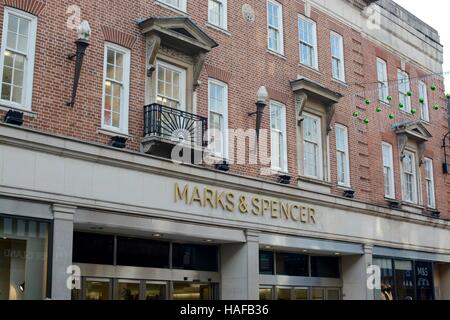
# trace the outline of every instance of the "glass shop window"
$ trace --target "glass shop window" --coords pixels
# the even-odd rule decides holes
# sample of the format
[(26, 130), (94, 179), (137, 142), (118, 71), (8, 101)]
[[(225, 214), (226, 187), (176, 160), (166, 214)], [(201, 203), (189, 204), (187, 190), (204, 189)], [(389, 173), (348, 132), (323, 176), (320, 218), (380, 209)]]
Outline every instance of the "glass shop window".
[(169, 268), (169, 260), (170, 244), (167, 242), (163, 242), (144, 239), (120, 237), (117, 237), (117, 265), (126, 266), (158, 268)]
[(179, 244), (174, 243), (172, 249), (172, 267), (175, 269), (194, 270), (203, 271), (218, 272), (218, 248), (214, 246), (197, 245), (193, 245)]
[(105, 235), (88, 233), (80, 232), (74, 232), (73, 245), (73, 262), (91, 264), (114, 265), (114, 236), (110, 235)]
[(47, 296), (47, 275), (49, 248), (49, 224), (45, 222), (0, 216), (0, 301), (5, 300), (44, 300)]
[(382, 296), (383, 294), (380, 289), (375, 291), (375, 296), (376, 300), (384, 300), (388, 295), (393, 297), (394, 291), (393, 293), (394, 283), (394, 276), (392, 260), (390, 259), (383, 259), (373, 258), (373, 264), (379, 267), (381, 271), (381, 284), (382, 288), (390, 289), (390, 293), (386, 291), (385, 296)]
[(415, 295), (414, 277), (413, 266), (412, 261), (394, 260), (395, 270), (395, 281), (397, 292), (397, 296), (398, 300), (410, 300), (414, 299)]
[(417, 300), (422, 301), (430, 301), (434, 300), (434, 294), (433, 271), (433, 264), (430, 262), (426, 262), (418, 261), (415, 263), (416, 277), (416, 284)]
[(299, 254), (289, 253), (276, 253), (276, 270), (278, 275), (295, 276), (309, 277), (309, 261), (308, 256)]
[(311, 257), (311, 277), (332, 278), (340, 278), (340, 259), (337, 257), (313, 256), (315, 257)]
[(259, 262), (260, 274), (270, 275), (274, 275), (274, 253), (272, 252), (264, 251), (260, 251), (259, 256)]

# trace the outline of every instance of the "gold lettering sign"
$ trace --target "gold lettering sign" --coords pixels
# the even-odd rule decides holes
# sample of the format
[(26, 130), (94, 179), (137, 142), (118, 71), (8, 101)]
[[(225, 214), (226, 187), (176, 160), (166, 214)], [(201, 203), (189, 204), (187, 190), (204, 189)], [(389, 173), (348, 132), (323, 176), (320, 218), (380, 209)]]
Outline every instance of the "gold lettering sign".
[(298, 203), (292, 203), (260, 196), (252, 196), (248, 197), (243, 195), (236, 196), (235, 193), (206, 187), (202, 188), (197, 186), (192, 187), (187, 184), (180, 186), (177, 182), (175, 185), (175, 203), (182, 203), (189, 205), (226, 211), (231, 213), (238, 212), (243, 215), (251, 215), (259, 217), (268, 217), (278, 220), (285, 220), (305, 224), (316, 224), (316, 213), (315, 209)]

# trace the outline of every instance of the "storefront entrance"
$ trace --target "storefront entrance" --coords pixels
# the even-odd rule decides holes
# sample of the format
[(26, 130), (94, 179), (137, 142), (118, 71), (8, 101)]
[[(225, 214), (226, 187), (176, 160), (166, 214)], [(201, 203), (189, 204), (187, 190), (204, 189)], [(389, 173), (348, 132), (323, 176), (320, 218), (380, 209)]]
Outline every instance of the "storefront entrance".
[(310, 288), (306, 287), (302, 288), (296, 287), (286, 287), (269, 286), (265, 287), (260, 287), (260, 300), (301, 300), (305, 301), (310, 300), (341, 300), (341, 289), (337, 288), (326, 288), (312, 287)]
[(218, 299), (219, 276), (218, 269), (219, 259), (217, 246), (208, 245), (177, 243), (152, 239), (131, 238), (113, 235), (75, 232), (74, 237), (73, 258), (74, 264), (80, 266), (82, 274), (81, 289), (72, 291), (72, 300), (211, 300)]
[(73, 290), (72, 297), (73, 300), (118, 300), (126, 301), (135, 300), (210, 300), (216, 299), (217, 285), (213, 284), (192, 283), (174, 282), (170, 281), (164, 282), (140, 280), (106, 279), (104, 278), (83, 278), (81, 290)]

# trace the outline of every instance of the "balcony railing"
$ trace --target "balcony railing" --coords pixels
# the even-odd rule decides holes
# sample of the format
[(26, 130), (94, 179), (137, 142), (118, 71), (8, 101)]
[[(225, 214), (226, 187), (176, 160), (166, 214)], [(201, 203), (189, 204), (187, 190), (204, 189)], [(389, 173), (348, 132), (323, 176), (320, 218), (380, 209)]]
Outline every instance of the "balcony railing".
[(152, 104), (144, 107), (144, 138), (151, 138), (153, 137), (159, 140), (170, 143), (191, 145), (193, 147), (205, 147), (207, 144), (205, 137), (205, 133), (207, 129), (207, 119), (203, 117), (183, 111), (158, 104)]

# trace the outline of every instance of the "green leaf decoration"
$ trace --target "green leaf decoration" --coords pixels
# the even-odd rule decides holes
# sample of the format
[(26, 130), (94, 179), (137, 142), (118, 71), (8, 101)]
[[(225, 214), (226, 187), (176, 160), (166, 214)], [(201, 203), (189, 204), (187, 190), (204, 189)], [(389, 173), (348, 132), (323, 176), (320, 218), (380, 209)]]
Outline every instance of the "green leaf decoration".
[(355, 111), (355, 113), (354, 111), (352, 115), (354, 116), (352, 117), (358, 117), (359, 116), (359, 112)]
[(432, 91), (436, 91), (437, 89), (437, 87), (434, 83), (432, 86), (431, 84), (431, 89)]
[(391, 113), (388, 115), (388, 118), (392, 120), (395, 119), (395, 115)]
[(417, 113), (417, 109), (413, 109), (415, 108), (411, 109), (411, 114), (415, 115)]
[(437, 111), (437, 110), (441, 109), (440, 108), (439, 104), (434, 104), (433, 107), (433, 109)]
[(378, 113), (382, 112), (382, 108), (381, 107), (377, 107), (376, 110), (377, 114)]
[(408, 91), (407, 94), (407, 96), (411, 97), (412, 95), (412, 91)]
[(368, 119), (367, 117), (363, 120), (365, 124), (369, 124), (370, 120), (369, 122), (369, 117)]
[(424, 104), (425, 100), (422, 96), (419, 100), (420, 103), (423, 104)]
[(450, 93), (445, 96), (447, 97), (445, 98), (450, 99)]
[(369, 99), (365, 99), (365, 103), (366, 105), (370, 105), (371, 104), (371, 100)]
[(387, 98), (386, 98), (389, 102), (392, 101), (393, 97), (392, 99), (392, 96), (387, 96)]
[(404, 109), (405, 105), (402, 103), (400, 103), (399, 106), (400, 109)]

